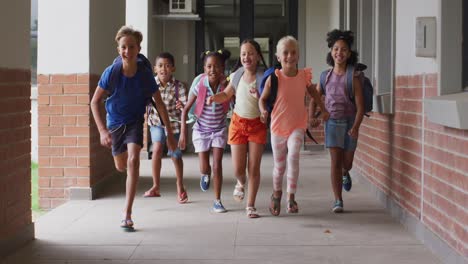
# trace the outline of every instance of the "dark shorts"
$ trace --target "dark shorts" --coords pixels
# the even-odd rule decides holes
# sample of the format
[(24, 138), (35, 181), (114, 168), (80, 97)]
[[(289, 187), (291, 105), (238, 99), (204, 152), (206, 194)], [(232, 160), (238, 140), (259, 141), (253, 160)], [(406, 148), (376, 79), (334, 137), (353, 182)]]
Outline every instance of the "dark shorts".
[(143, 148), (143, 125), (144, 121), (142, 119), (141, 121), (137, 121), (133, 123), (127, 124), (122, 125), (114, 128), (110, 128), (109, 131), (111, 133), (112, 141), (112, 156), (116, 156), (127, 151), (127, 144), (134, 143), (139, 145)]

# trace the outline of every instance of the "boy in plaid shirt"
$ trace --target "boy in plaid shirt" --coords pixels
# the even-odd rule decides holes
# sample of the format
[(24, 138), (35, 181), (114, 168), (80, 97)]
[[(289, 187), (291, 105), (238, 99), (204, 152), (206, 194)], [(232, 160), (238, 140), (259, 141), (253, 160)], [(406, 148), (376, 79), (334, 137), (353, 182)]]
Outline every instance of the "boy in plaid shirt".
[[(175, 70), (174, 56), (167, 52), (162, 52), (156, 59), (154, 69), (156, 82), (159, 86), (160, 93), (168, 112), (171, 127), (177, 141), (180, 135), (180, 118), (181, 112), (187, 101), (186, 92), (186, 88), (183, 83), (175, 79), (172, 74)], [(144, 193), (144, 197), (160, 197), (160, 181), (161, 163), (166, 135), (165, 127), (161, 123), (158, 113), (152, 104), (147, 105), (147, 114), (153, 147), (152, 164), (152, 169), (153, 185), (149, 190)], [(180, 203), (186, 203), (188, 200), (188, 196), (183, 184), (183, 165), (182, 154), (179, 148), (174, 151), (169, 151), (168, 154), (172, 159), (176, 170), (177, 200)]]

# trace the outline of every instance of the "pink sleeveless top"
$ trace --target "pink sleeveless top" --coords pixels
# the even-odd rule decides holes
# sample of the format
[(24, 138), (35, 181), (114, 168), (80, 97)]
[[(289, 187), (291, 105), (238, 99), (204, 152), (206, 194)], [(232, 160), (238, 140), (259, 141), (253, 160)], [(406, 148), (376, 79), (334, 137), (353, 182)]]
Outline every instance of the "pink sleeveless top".
[(305, 101), (306, 87), (311, 84), (312, 73), (310, 68), (298, 70), (297, 76), (291, 77), (285, 76), (281, 70), (276, 70), (275, 73), (278, 77), (278, 91), (276, 101), (271, 116), (271, 132), (276, 135), (280, 136), (287, 137), (296, 129), (300, 128), (305, 130), (307, 126), (307, 113), (305, 105)]

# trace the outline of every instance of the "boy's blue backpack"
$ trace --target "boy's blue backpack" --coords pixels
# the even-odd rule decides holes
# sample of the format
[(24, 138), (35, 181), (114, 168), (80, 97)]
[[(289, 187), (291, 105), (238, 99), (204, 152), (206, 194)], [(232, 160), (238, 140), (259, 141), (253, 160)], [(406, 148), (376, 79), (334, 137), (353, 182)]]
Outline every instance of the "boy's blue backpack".
[[(120, 82), (120, 75), (122, 70), (123, 64), (121, 56), (117, 56), (113, 62), (113, 67), (110, 76), (110, 90), (109, 88), (110, 98), (113, 94), (115, 89), (118, 85), (119, 80)], [(151, 62), (142, 54), (138, 54), (137, 59), (138, 71), (145, 73), (149, 72), (152, 76), (153, 70)], [(153, 84), (147, 78), (143, 78), (142, 83), (144, 90), (145, 100), (147, 104), (151, 103), (157, 111), (156, 105), (152, 98), (152, 93), (149, 87)], [(162, 118), (160, 118), (162, 126), (164, 126)]]
[[(363, 72), (368, 67), (360, 62), (355, 65), (348, 65), (346, 71), (346, 85), (348, 90), (348, 94), (349, 98), (354, 105), (355, 103), (353, 89), (353, 79), (355, 71), (361, 71), (361, 82), (363, 94), (364, 104), (364, 115), (368, 117), (371, 115), (367, 114), (373, 110), (373, 97), (374, 89), (371, 82), (368, 77), (365, 76)], [(320, 76), (320, 81), (321, 91), (324, 96), (326, 92), (325, 86), (330, 74), (333, 69), (329, 69), (322, 72)]]
[[(270, 81), (270, 94), (268, 98), (267, 97), (266, 107), (269, 114), (268, 121), (267, 123), (269, 124), (271, 116), (271, 114), (273, 110), (277, 95), (278, 89), (278, 77), (274, 73), (276, 69), (281, 69), (281, 66), (277, 66), (271, 67), (266, 70), (263, 75), (261, 83), (259, 89), (260, 96), (263, 92), (267, 78), (271, 76)], [(306, 134), (314, 143), (318, 144), (318, 143), (312, 135), (308, 129), (306, 129)]]

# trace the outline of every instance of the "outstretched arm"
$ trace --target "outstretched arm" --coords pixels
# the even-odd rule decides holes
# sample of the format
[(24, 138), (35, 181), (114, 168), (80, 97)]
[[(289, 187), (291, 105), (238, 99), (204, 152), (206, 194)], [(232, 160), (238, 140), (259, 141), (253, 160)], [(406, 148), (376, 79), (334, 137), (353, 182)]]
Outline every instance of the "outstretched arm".
[(218, 103), (222, 103), (230, 99), (235, 94), (235, 90), (231, 83), (224, 89), (224, 90), (214, 95), (207, 98), (207, 104), (209, 105), (213, 102)]

